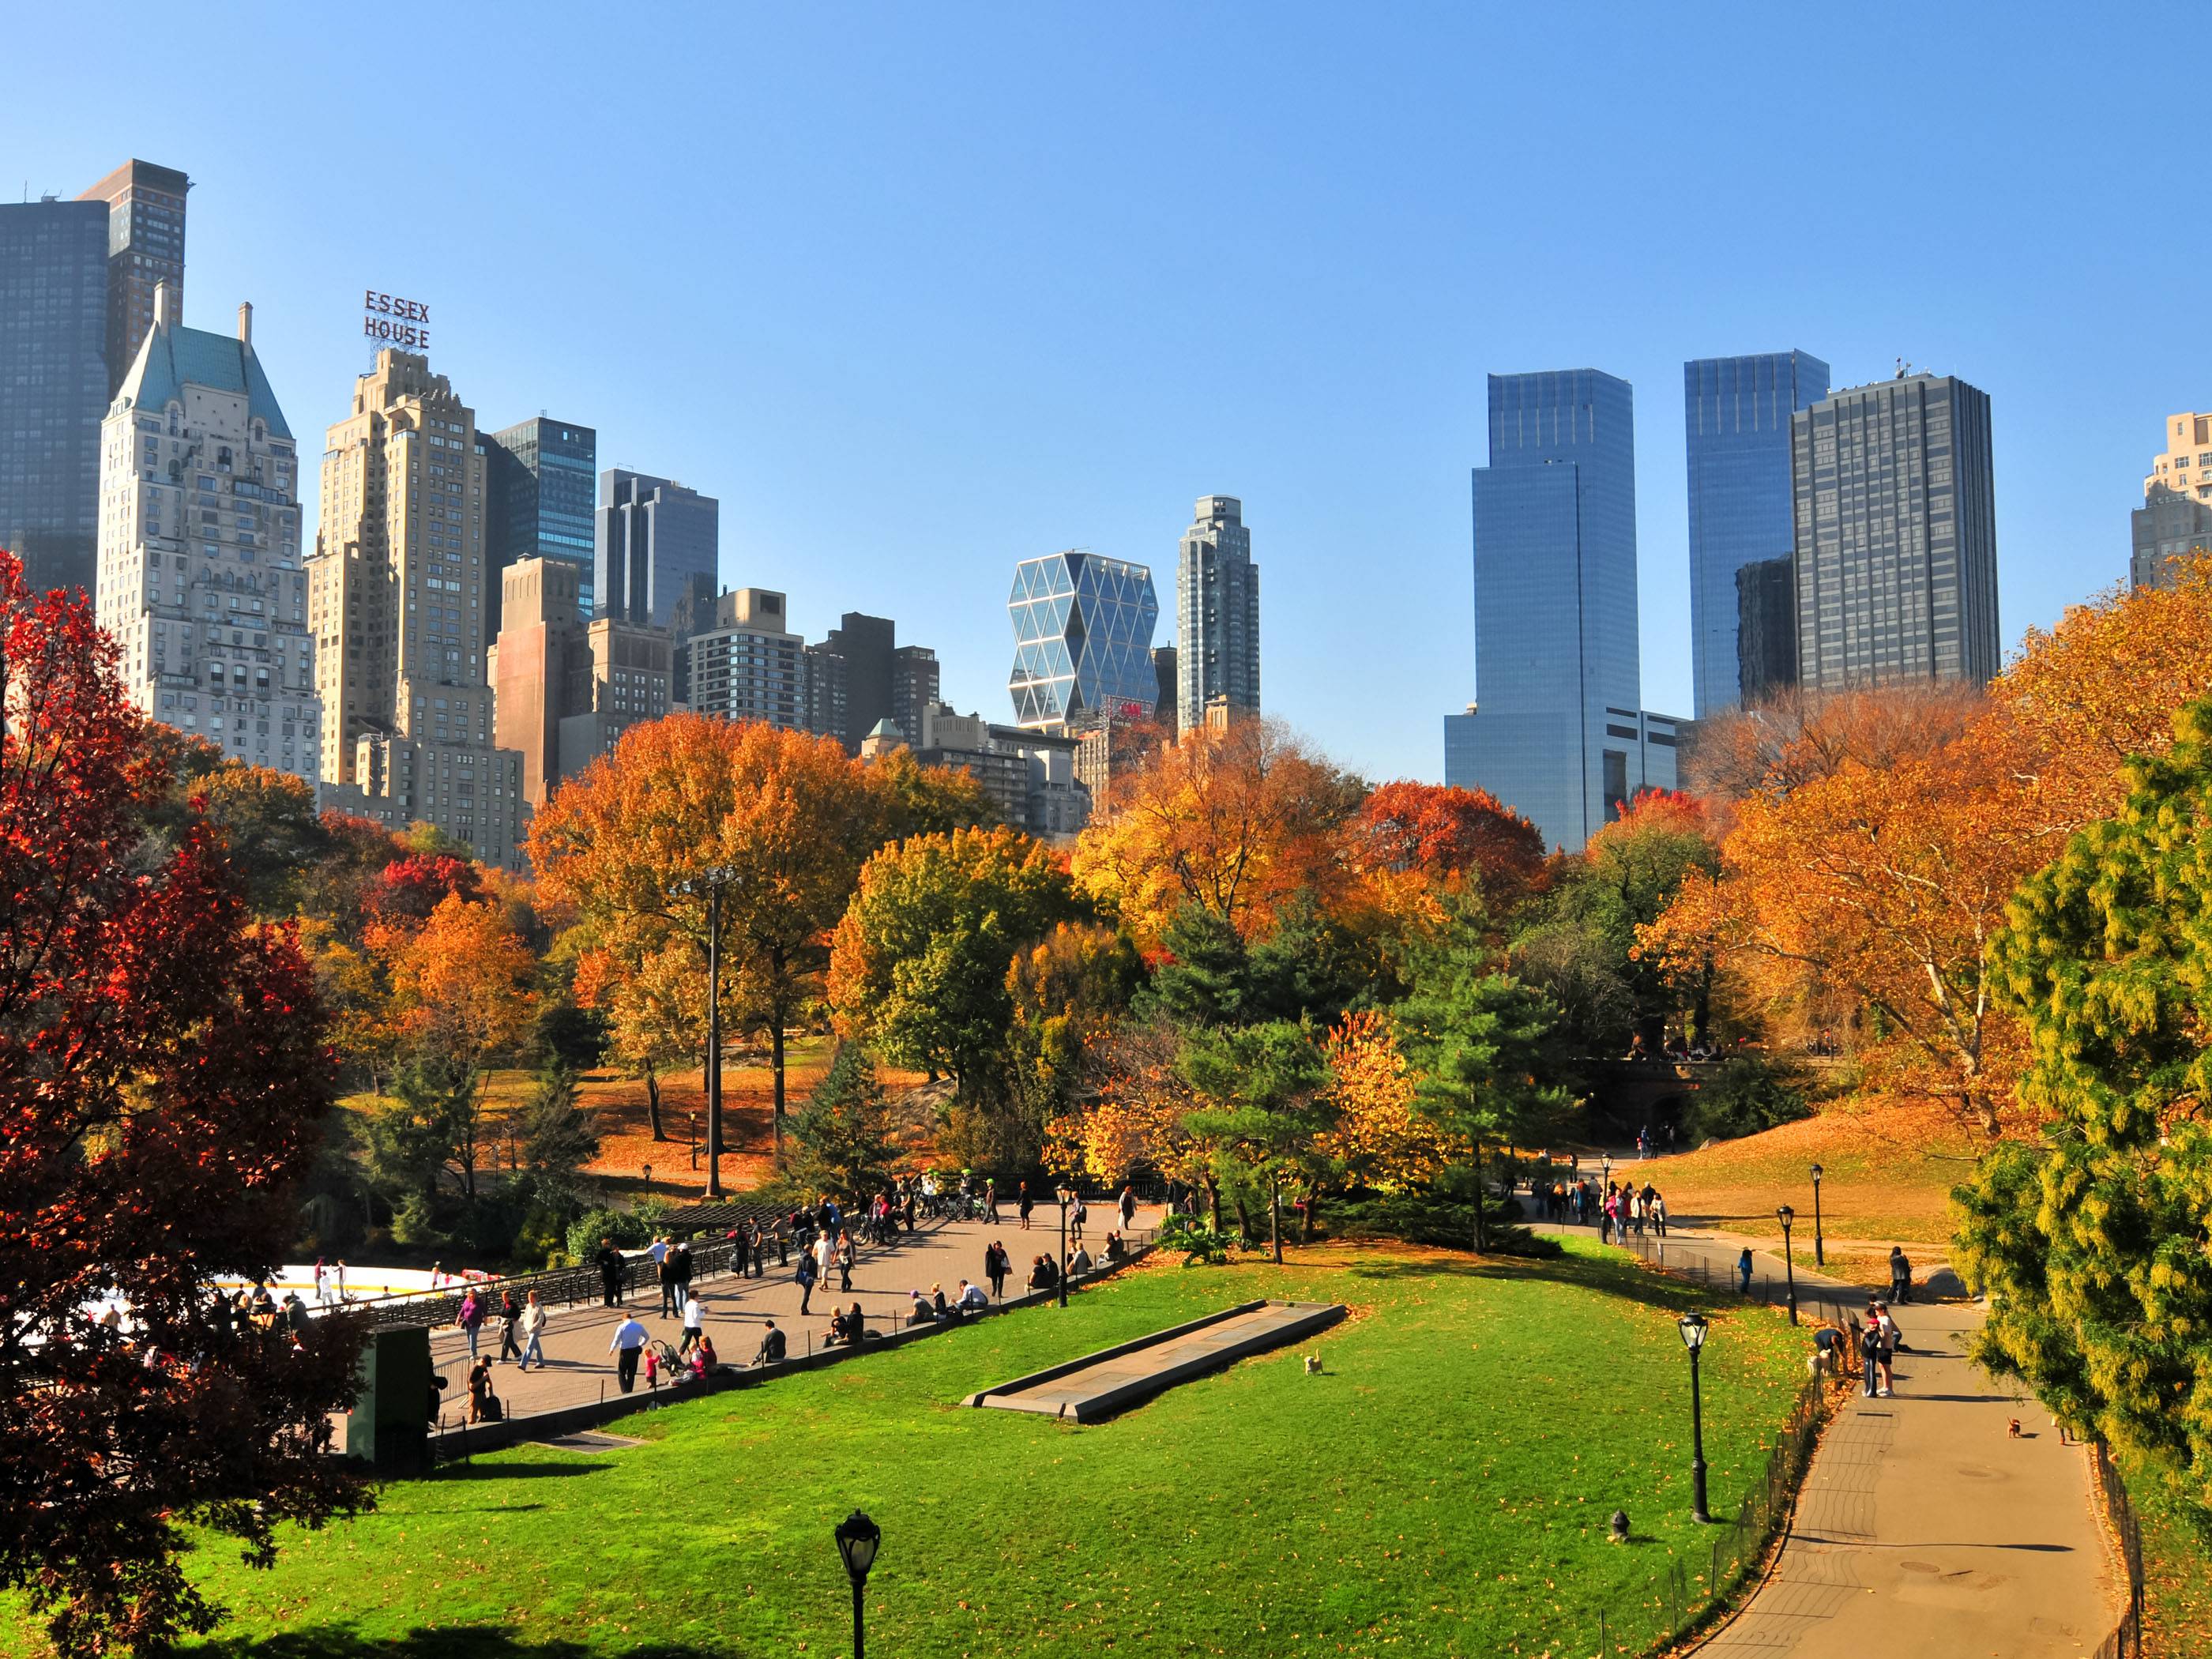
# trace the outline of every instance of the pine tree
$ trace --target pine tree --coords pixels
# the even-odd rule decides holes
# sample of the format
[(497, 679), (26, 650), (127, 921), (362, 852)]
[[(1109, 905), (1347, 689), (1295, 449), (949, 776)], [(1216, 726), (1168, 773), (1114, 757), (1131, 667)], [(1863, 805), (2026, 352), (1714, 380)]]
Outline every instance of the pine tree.
[(891, 1112), (878, 1079), (874, 1062), (859, 1042), (845, 1042), (838, 1047), (830, 1069), (791, 1125), (795, 1146), (791, 1163), (792, 1175), (802, 1185), (858, 1201), (888, 1185), (897, 1155)]

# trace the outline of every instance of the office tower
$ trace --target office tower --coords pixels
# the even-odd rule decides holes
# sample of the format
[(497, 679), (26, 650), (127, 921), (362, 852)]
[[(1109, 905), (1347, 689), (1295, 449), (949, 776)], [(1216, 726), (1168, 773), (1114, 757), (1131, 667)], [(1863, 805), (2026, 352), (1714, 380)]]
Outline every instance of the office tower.
[(307, 620), (295, 441), (252, 345), (251, 307), (240, 306), (235, 337), (181, 326), (167, 286), (156, 289), (152, 325), (100, 429), (99, 611), (100, 625), (115, 640), (125, 693), (143, 713), (217, 746), (228, 757), (291, 773), (313, 784), (322, 775), (322, 724), (313, 643)]
[(422, 356), (386, 348), (356, 383), (351, 414), (327, 429), (316, 551), (309, 562), (310, 617), (317, 636), (319, 684), (330, 729), (322, 754), (326, 801), (398, 828), (422, 820), (458, 836), (484, 861), (516, 867), (526, 817), (520, 753), (496, 744), (484, 641), (486, 570), (482, 518), (484, 464), (471, 411)]
[(1591, 369), (1488, 377), (1489, 465), (1473, 472), (1477, 702), (1468, 714), (1446, 718), (1446, 783), (1486, 789), (1532, 820), (1552, 846), (1575, 851), (1644, 786), (1646, 736), (1639, 699), (1632, 392), (1627, 382)]
[(2131, 513), (2130, 583), (2136, 587), (2170, 586), (2174, 577), (2171, 562), (2212, 550), (2212, 415), (2185, 412), (2169, 416), (2165, 425), (2169, 448), (2157, 456), (2144, 482), (2144, 505)]
[(153, 326), (155, 293), (164, 283), (170, 289), (169, 315), (180, 319), (183, 311), (185, 242), (185, 196), (191, 185), (183, 172), (132, 159), (83, 192), (79, 200), (102, 204), (107, 211), (108, 276), (106, 303), (106, 334), (110, 396), (135, 362), (140, 345)]
[(1787, 556), (1751, 562), (1736, 570), (1735, 677), (1743, 706), (1756, 706), (1797, 684), (1794, 562)]
[(1259, 574), (1250, 557), (1250, 532), (1242, 521), (1239, 499), (1212, 495), (1197, 501), (1194, 523), (1182, 537), (1177, 568), (1177, 693), (1175, 702), (1185, 731), (1203, 723), (1209, 700), (1224, 695), (1232, 707), (1257, 713), (1261, 706), (1259, 596)]
[(594, 515), (592, 588), (596, 611), (636, 623), (668, 627), (674, 605), (696, 576), (704, 575), (711, 589), (719, 584), (719, 502), (676, 482), (613, 468), (599, 474), (599, 504)]
[(1726, 711), (1750, 695), (1738, 682), (1738, 573), (1751, 562), (1786, 557), (1793, 543), (1790, 455), (1792, 416), (1828, 395), (1829, 365), (1799, 350), (1788, 352), (1690, 361), (1684, 367), (1693, 685), (1696, 718), (1705, 719)]
[(939, 692), (939, 666), (934, 650), (913, 645), (896, 647), (891, 657), (890, 718), (898, 724), (902, 733), (918, 732), (923, 709), (938, 702)]
[(502, 572), (502, 627), (491, 654), (490, 680), (495, 689), (495, 743), (521, 756), (522, 794), (533, 811), (542, 807), (557, 785), (612, 750), (623, 731), (669, 712), (672, 673), (668, 632), (604, 617), (587, 621), (580, 615), (580, 566), (572, 557), (530, 557), (519, 560)]
[[(896, 623), (890, 619), (850, 612), (842, 615), (839, 627), (830, 629), (822, 644), (843, 662), (844, 726), (841, 733), (848, 753), (858, 754), (860, 742), (882, 719), (896, 719), (892, 706), (893, 659), (896, 653)], [(912, 743), (915, 734), (901, 732)]]
[[(846, 660), (830, 642), (826, 641), (805, 647), (803, 661), (806, 729), (812, 733), (835, 738), (844, 744), (848, 729), (848, 706)], [(857, 753), (858, 744), (850, 746)]]
[(786, 595), (772, 591), (745, 587), (719, 596), (710, 623), (696, 629), (688, 641), (690, 708), (733, 720), (763, 722), (785, 730), (807, 730), (805, 641), (788, 629)]
[[(1006, 823), (1042, 839), (1065, 838), (1079, 831), (1088, 821), (1092, 797), (1075, 772), (1079, 738), (988, 722), (976, 715), (961, 716), (947, 705), (933, 702), (917, 712), (917, 734), (906, 741), (921, 765), (959, 768), (974, 776)], [(870, 757), (888, 748), (901, 736), (881, 727), (866, 740)]]
[(1018, 651), (1008, 684), (1018, 725), (1026, 730), (1064, 732), (1106, 713), (1150, 714), (1157, 702), (1157, 683), (1150, 654), (1158, 608), (1149, 568), (1079, 550), (1071, 550), (1018, 562), (1008, 605)]
[(1154, 672), (1156, 698), (1152, 717), (1155, 723), (1170, 738), (1177, 734), (1178, 654), (1176, 645), (1156, 647), (1151, 653)]
[(1943, 679), (1985, 684), (2001, 667), (1989, 398), (1957, 378), (1900, 372), (1898, 378), (1836, 393), (1793, 416), (1794, 548), (1800, 684), (1815, 691)]
[(100, 525), (101, 425), (112, 391), (106, 355), (108, 282), (108, 210), (98, 202), (60, 202), (50, 197), (36, 202), (0, 205), (0, 546), (22, 559), (26, 582), (34, 592), (59, 586), (94, 592)]
[[(485, 452), (485, 554), (490, 571), (500, 572), (519, 560), (538, 557), (565, 559), (577, 565), (579, 614), (587, 618), (594, 614), (594, 479), (596, 470), (596, 432), (590, 428), (541, 416), (478, 438)], [(502, 587), (495, 575), (489, 586), (488, 635), (495, 637), (500, 629)]]
[(672, 695), (674, 704), (687, 708), (690, 705), (687, 642), (693, 635), (714, 625), (717, 597), (714, 578), (702, 573), (693, 573), (672, 605), (668, 629), (671, 637), (672, 673)]

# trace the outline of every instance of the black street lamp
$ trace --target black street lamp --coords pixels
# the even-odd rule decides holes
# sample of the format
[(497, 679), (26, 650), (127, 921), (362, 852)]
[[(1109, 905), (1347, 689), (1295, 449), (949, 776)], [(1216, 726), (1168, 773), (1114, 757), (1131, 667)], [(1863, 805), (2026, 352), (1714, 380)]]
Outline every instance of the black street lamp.
[(854, 1613), (853, 1659), (864, 1659), (864, 1629), (863, 1621), (865, 1586), (880, 1544), (881, 1530), (866, 1514), (857, 1509), (835, 1530), (835, 1537), (851, 1583)]
[(1794, 1261), (1790, 1244), (1790, 1231), (1795, 1218), (1794, 1209), (1786, 1204), (1778, 1207), (1777, 1213), (1784, 1237), (1785, 1270), (1787, 1278), (1789, 1315), (1791, 1324), (1795, 1326), (1799, 1322), (1797, 1297), (1794, 1282)]
[(713, 1199), (723, 1196), (719, 1163), (723, 1152), (721, 1069), (722, 1052), (720, 1002), (720, 969), (722, 894), (724, 887), (741, 878), (726, 866), (714, 866), (702, 871), (694, 878), (675, 884), (675, 890), (693, 896), (703, 892), (708, 898), (708, 950), (709, 994), (707, 1080), (708, 1133), (707, 1140), (708, 1176), (704, 1196)]
[(1058, 1290), (1058, 1305), (1064, 1309), (1067, 1304), (1068, 1254), (1066, 1250), (1066, 1229), (1070, 1195), (1069, 1189), (1063, 1186), (1057, 1189), (1056, 1195), (1060, 1209), (1060, 1254), (1055, 1276)]
[(1710, 1522), (1707, 1497), (1707, 1468), (1702, 1449), (1701, 1400), (1698, 1363), (1701, 1349), (1707, 1333), (1708, 1322), (1703, 1316), (1692, 1312), (1681, 1316), (1677, 1325), (1688, 1353), (1691, 1370), (1693, 1435), (1692, 1491), (1693, 1519), (1699, 1523)]
[(1809, 1167), (1814, 1193), (1815, 1217), (1815, 1252), (1816, 1266), (1825, 1266), (1824, 1244), (1821, 1219), (1820, 1189), (1823, 1170), (1820, 1164), (1815, 1163)]

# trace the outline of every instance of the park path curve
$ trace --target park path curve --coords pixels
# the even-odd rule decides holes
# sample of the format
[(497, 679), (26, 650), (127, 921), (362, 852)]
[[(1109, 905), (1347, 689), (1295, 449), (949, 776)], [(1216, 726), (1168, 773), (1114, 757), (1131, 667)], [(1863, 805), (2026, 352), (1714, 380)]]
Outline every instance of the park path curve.
[[(1735, 1618), (1694, 1651), (1706, 1659), (2042, 1659), (2094, 1653), (2114, 1626), (2122, 1607), (2087, 1446), (2063, 1439), (2048, 1414), (1984, 1375), (1965, 1356), (1966, 1342), (1984, 1317), (1978, 1305), (1954, 1302), (1911, 1304), (1892, 1310), (1911, 1351), (1898, 1356), (1893, 1397), (1869, 1399), (1855, 1386), (1816, 1450), (1788, 1535), (1771, 1572)], [(1673, 1232), (1665, 1243), (1669, 1267), (1708, 1269), (1715, 1283), (1731, 1284), (1742, 1237)], [(1825, 1298), (1864, 1298), (1863, 1291), (1798, 1267), (1798, 1287)], [(1784, 1279), (1782, 1261), (1753, 1247), (1758, 1279)]]

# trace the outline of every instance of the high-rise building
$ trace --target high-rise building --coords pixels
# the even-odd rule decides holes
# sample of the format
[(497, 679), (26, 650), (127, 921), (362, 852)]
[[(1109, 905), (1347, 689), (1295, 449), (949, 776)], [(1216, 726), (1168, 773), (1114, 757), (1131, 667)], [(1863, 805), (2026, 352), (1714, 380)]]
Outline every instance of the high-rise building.
[(231, 758), (291, 773), (313, 784), (322, 775), (322, 720), (302, 562), (295, 442), (252, 345), (251, 307), (240, 306), (235, 337), (181, 326), (166, 284), (156, 289), (153, 323), (100, 429), (99, 623), (116, 642), (126, 696), (146, 714), (215, 744)]
[(528, 557), (502, 571), (502, 628), (492, 652), (489, 678), (495, 689), (495, 742), (521, 755), (524, 797), (533, 811), (543, 806), (556, 785), (611, 750), (628, 728), (669, 712), (672, 658), (667, 631), (604, 617), (586, 621), (579, 613), (580, 566), (570, 557)]
[(896, 647), (891, 656), (890, 717), (905, 734), (918, 732), (923, 710), (939, 702), (941, 672), (934, 650), (917, 646)]
[(1184, 731), (1202, 725), (1209, 701), (1224, 696), (1233, 707), (1257, 713), (1261, 706), (1259, 572), (1251, 557), (1250, 533), (1241, 517), (1241, 501), (1224, 495), (1209, 495), (1196, 501), (1194, 521), (1182, 537), (1177, 567), (1177, 693), (1175, 702)]
[(21, 558), (28, 586), (95, 589), (103, 420), (112, 389), (106, 358), (109, 212), (97, 202), (62, 202), (49, 197), (36, 202), (0, 205), (0, 546)]
[(1735, 632), (1736, 677), (1743, 705), (1757, 705), (1797, 684), (1794, 564), (1789, 556), (1747, 562), (1735, 572), (1737, 623)]
[[(848, 727), (848, 667), (844, 658), (829, 641), (805, 647), (804, 659), (804, 682), (806, 702), (805, 725), (807, 731), (846, 742)], [(850, 744), (851, 751), (858, 753), (858, 744)]]
[(633, 623), (667, 627), (678, 597), (690, 590), (694, 577), (704, 575), (711, 591), (719, 582), (719, 502), (677, 482), (612, 468), (599, 474), (599, 502), (594, 515), (592, 588), (596, 611)]
[[(860, 741), (883, 719), (897, 720), (893, 707), (893, 661), (896, 653), (895, 621), (850, 611), (842, 615), (839, 626), (830, 630), (822, 646), (843, 662), (844, 728), (841, 735), (849, 754), (858, 754)], [(915, 734), (901, 731), (911, 744)]]
[[(597, 453), (594, 428), (540, 416), (480, 437), (485, 451), (485, 550), (489, 568), (495, 573), (524, 558), (564, 558), (579, 567), (578, 604), (582, 617), (594, 615), (594, 482)], [(489, 585), (487, 629), (495, 637), (500, 629), (502, 587), (495, 575)]]
[(520, 752), (497, 744), (484, 639), (483, 459), (471, 411), (422, 356), (386, 348), (356, 383), (350, 415), (329, 428), (323, 462), (317, 550), (309, 562), (310, 616), (317, 638), (319, 686), (330, 728), (322, 755), (326, 799), (397, 827), (427, 821), (470, 844), (480, 860), (515, 867), (526, 819)]
[[(921, 764), (965, 769), (975, 779), (1006, 823), (1042, 839), (1061, 839), (1074, 835), (1086, 824), (1091, 806), (1091, 793), (1076, 775), (1078, 738), (986, 722), (978, 715), (960, 716), (948, 705), (933, 702), (917, 712), (917, 735), (907, 740)], [(878, 751), (892, 739), (880, 726), (868, 746)]]
[(1985, 684), (2001, 666), (1990, 409), (1988, 395), (1955, 377), (1900, 373), (1898, 378), (1838, 392), (1793, 416), (1794, 551), (1800, 684), (1817, 691), (1936, 680)]
[(1172, 736), (1178, 732), (1177, 697), (1178, 694), (1178, 653), (1176, 645), (1155, 647), (1152, 653), (1156, 693), (1152, 719), (1164, 733)]
[(1693, 685), (1696, 717), (1702, 720), (1724, 712), (1750, 695), (1738, 679), (1738, 572), (1752, 562), (1786, 557), (1792, 547), (1791, 421), (1794, 414), (1828, 395), (1829, 365), (1799, 350), (1690, 361), (1684, 367)]
[(1156, 705), (1158, 688), (1150, 653), (1158, 608), (1149, 567), (1079, 550), (1071, 550), (1018, 562), (1008, 605), (1018, 650), (1008, 683), (1018, 726), (1030, 731), (1066, 732), (1107, 713), (1149, 715)]
[(2183, 412), (2166, 420), (2168, 448), (2156, 457), (2144, 483), (2144, 504), (2131, 514), (2130, 583), (2136, 587), (2170, 586), (2173, 579), (2172, 561), (2212, 550), (2212, 415)]
[(185, 253), (185, 196), (191, 185), (185, 173), (132, 159), (84, 191), (79, 200), (103, 204), (107, 210), (106, 352), (111, 396), (135, 362), (140, 345), (153, 326), (155, 293), (163, 283), (170, 289), (169, 312), (172, 318), (182, 318)]
[(710, 626), (696, 628), (688, 641), (690, 706), (695, 711), (739, 721), (756, 721), (789, 730), (807, 730), (805, 641), (789, 629), (786, 595), (769, 590), (745, 588), (719, 595)]
[(1446, 717), (1446, 783), (1486, 789), (1530, 819), (1553, 846), (1575, 851), (1647, 783), (1648, 738), (1639, 686), (1632, 397), (1629, 383), (1592, 369), (1488, 377), (1489, 465), (1473, 472), (1477, 702), (1467, 714)]

